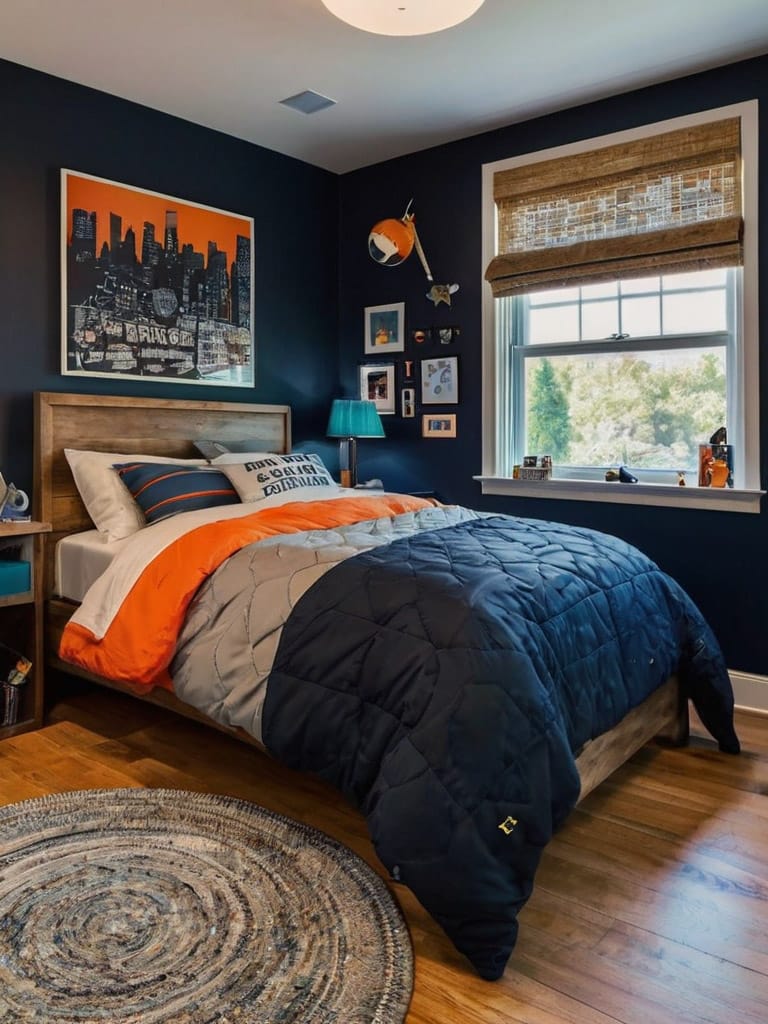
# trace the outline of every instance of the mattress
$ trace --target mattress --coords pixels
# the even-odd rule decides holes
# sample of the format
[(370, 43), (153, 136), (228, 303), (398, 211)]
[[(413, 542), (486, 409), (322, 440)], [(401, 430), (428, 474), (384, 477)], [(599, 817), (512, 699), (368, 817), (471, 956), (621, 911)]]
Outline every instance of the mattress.
[(56, 545), (55, 570), (55, 592), (60, 596), (78, 602), (82, 601), (87, 591), (99, 576), (106, 570), (118, 553), (130, 538), (107, 542), (99, 531), (94, 529), (65, 537)]

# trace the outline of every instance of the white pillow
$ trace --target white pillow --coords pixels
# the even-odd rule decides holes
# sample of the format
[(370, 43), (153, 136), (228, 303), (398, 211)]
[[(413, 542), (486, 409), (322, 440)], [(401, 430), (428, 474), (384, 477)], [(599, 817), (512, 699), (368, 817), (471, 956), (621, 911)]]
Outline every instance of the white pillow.
[[(246, 453), (225, 453), (212, 460), (212, 465), (216, 465), (229, 479), (243, 502), (258, 502), (268, 498), (280, 497), (286, 502), (294, 500), (305, 500), (313, 494), (321, 495), (317, 488), (332, 488), (334, 492), (340, 490), (318, 454), (299, 453), (288, 455), (280, 455), (262, 452)], [(329, 495), (324, 492), (321, 496), (325, 498)]]
[(166, 463), (195, 466), (206, 465), (201, 459), (179, 459), (141, 454), (110, 453), (71, 449), (63, 449), (81, 498), (95, 526), (107, 541), (122, 539), (142, 529), (146, 524), (142, 512), (113, 467), (113, 463), (140, 462)]

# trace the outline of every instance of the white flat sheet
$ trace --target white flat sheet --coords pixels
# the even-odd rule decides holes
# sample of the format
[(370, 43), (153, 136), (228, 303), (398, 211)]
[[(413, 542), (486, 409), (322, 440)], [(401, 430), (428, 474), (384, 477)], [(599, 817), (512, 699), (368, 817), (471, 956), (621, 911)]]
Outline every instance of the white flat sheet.
[(94, 529), (65, 537), (57, 544), (55, 563), (55, 582), (56, 594), (80, 603), (89, 588), (111, 563), (114, 558), (130, 538), (107, 542), (99, 531)]

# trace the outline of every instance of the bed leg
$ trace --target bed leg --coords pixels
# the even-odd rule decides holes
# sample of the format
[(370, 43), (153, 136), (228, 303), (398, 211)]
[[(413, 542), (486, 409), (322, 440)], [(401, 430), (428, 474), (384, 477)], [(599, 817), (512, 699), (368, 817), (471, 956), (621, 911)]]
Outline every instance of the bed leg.
[(690, 736), (689, 702), (678, 682), (676, 689), (675, 702), (669, 721), (662, 728), (656, 736), (656, 741), (669, 746), (682, 747), (688, 745)]

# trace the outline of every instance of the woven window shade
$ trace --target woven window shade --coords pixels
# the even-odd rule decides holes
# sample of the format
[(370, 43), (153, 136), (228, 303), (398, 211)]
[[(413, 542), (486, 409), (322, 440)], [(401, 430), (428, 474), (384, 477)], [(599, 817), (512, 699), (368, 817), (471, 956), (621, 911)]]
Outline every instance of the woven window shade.
[(494, 198), (497, 204), (498, 254), (485, 271), (495, 296), (512, 295), (540, 289), (664, 273), (742, 264), (742, 226), (740, 120), (732, 118), (499, 172), (494, 177)]

